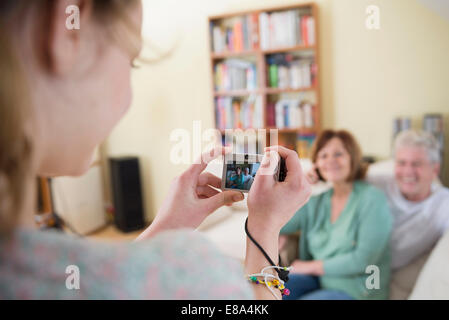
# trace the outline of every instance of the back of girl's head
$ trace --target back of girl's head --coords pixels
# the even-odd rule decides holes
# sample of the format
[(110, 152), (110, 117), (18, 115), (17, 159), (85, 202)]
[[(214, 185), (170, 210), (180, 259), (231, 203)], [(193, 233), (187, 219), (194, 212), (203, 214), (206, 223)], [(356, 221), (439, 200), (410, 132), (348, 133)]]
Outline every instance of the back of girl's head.
[[(31, 52), (30, 57), (36, 58), (39, 63), (45, 64), (45, 57), (39, 47), (52, 40), (48, 33), (49, 17), (57, 5), (62, 6), (69, 5), (71, 1), (59, 0), (1, 0), (0, 5), (0, 156), (0, 236), (4, 236), (10, 233), (14, 228), (27, 198), (26, 191), (36, 173), (31, 170), (34, 140), (35, 120), (50, 113), (45, 109), (35, 109), (33, 97), (35, 84), (31, 85), (31, 81), (38, 81), (30, 76), (29, 64), (24, 58), (23, 52)], [(76, 2), (81, 5), (88, 4), (91, 9), (92, 20), (115, 44), (133, 50), (130, 33), (124, 33), (122, 28), (138, 30), (138, 26), (133, 22), (128, 10), (140, 2), (137, 0), (87, 0)], [(35, 42), (27, 46), (21, 46), (30, 39)], [(135, 33), (136, 37), (140, 39), (140, 33)], [(58, 29), (66, 27), (59, 24)]]
[(333, 138), (338, 138), (342, 143), (344, 147), (349, 154), (351, 161), (351, 169), (347, 181), (352, 181), (364, 179), (366, 174), (367, 169), (367, 165), (363, 162), (361, 149), (359, 145), (353, 135), (349, 132), (345, 130), (334, 130), (328, 129), (322, 131), (316, 139), (312, 151), (312, 162), (316, 163), (319, 151)]
[[(126, 50), (131, 51), (140, 50), (140, 47), (136, 48), (135, 41), (137, 37), (140, 43), (140, 33), (138, 27), (129, 14), (130, 9), (141, 3), (141, 0), (84, 0), (91, 3), (92, 9), (93, 20), (105, 30), (113, 41), (115, 41)], [(33, 26), (36, 32), (35, 37), (46, 40), (45, 35), (39, 33), (41, 29), (47, 29), (49, 22), (49, 16), (55, 9), (57, 1), (66, 1), (68, 7), (73, 1), (75, 5), (79, 2), (74, 1), (56, 0), (0, 0), (0, 18), (4, 23), (4, 28), (14, 28), (16, 32), (20, 27), (25, 25), (27, 20), (30, 20), (30, 11), (40, 18), (35, 20)], [(119, 29), (118, 25), (123, 26), (131, 32), (124, 35)], [(69, 18), (69, 13), (66, 17)]]

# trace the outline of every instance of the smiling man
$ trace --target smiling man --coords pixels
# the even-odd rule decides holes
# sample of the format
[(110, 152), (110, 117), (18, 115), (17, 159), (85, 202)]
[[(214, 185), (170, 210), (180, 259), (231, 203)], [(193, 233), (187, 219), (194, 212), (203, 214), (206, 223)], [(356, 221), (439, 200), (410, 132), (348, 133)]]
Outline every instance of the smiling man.
[(449, 227), (449, 189), (442, 186), (436, 181), (439, 174), (441, 159), (437, 142), (431, 134), (421, 131), (408, 130), (400, 133), (395, 139), (393, 153), (395, 160), (394, 179), (387, 179), (383, 181), (370, 181), (382, 188), (387, 195), (394, 219), (394, 224), (391, 239), (392, 261), (392, 268), (397, 269), (407, 265), (415, 259), (433, 247), (437, 241)]

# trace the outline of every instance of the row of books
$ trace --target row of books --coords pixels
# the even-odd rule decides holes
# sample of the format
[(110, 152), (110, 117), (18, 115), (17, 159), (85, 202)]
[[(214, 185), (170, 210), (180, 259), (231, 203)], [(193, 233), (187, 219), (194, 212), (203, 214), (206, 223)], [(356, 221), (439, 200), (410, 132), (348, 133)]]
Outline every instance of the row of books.
[(266, 12), (249, 14), (244, 16), (226, 19), (219, 25), (211, 21), (212, 44), (214, 53), (227, 52), (239, 52), (247, 50), (255, 50), (260, 48), (264, 50), (282, 47), (286, 47), (299, 45), (310, 46), (315, 44), (315, 19), (310, 14), (299, 9), (268, 13)]
[(219, 25), (215, 25), (212, 21), (211, 25), (213, 41), (212, 40), (213, 47), (213, 51), (217, 53), (225, 51), (234, 52), (238, 52), (246, 50), (254, 50), (259, 49), (259, 36), (258, 29), (259, 19), (257, 14), (253, 13), (245, 16), (232, 18), (227, 21), (227, 26)]
[[(316, 139), (316, 134), (298, 134), (290, 138), (289, 136), (281, 135), (277, 136), (277, 141), (259, 140), (254, 141), (252, 140), (245, 140), (233, 139), (234, 135), (232, 133), (228, 135), (222, 135), (222, 145), (232, 146), (235, 153), (251, 153), (264, 154), (264, 147), (271, 145), (281, 145), (293, 150), (295, 148), (300, 158), (311, 158), (312, 154), (313, 145)], [(251, 142), (251, 148), (247, 145)]]
[(287, 128), (310, 128), (314, 127), (314, 107), (311, 103), (303, 101), (299, 99), (281, 99), (276, 102), (269, 102), (267, 105), (267, 127), (275, 127), (280, 129)]
[(235, 90), (253, 90), (257, 88), (257, 73), (255, 64), (247, 61), (236, 59), (228, 59), (215, 65), (214, 79), (215, 87), (216, 91)]
[(290, 10), (270, 13), (264, 12), (259, 15), (260, 41), (260, 46), (262, 50), (271, 49), (281, 47), (286, 47), (299, 45), (310, 46), (315, 44), (315, 22), (313, 16), (303, 13), (298, 9)]
[(317, 66), (313, 59), (294, 58), (291, 54), (277, 54), (267, 58), (268, 68), (268, 83), (270, 87), (284, 89), (291, 88), (295, 89), (313, 87), (316, 85), (317, 77)]
[(231, 97), (221, 97), (216, 99), (216, 122), (217, 128), (221, 130), (228, 129), (234, 129), (263, 128), (263, 104), (261, 96), (251, 96), (246, 99), (238, 99)]
[(228, 146), (232, 147), (234, 153), (243, 154), (247, 153), (252, 154), (264, 154), (264, 149), (267, 145), (261, 139), (257, 139), (257, 133), (254, 140), (249, 134), (246, 139), (241, 139), (241, 135), (235, 135), (233, 131), (228, 133), (221, 136), (222, 146)]

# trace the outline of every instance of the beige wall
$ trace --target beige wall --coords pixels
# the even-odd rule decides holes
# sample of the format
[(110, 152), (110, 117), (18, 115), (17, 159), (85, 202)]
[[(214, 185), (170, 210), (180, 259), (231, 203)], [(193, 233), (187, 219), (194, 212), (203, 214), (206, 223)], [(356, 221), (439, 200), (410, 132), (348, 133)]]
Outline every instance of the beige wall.
[[(426, 112), (440, 112), (446, 114), (446, 127), (449, 132), (449, 87), (449, 23), (414, 0), (319, 0), (320, 20), (320, 31), (322, 91), (322, 122), (325, 127), (346, 128), (352, 131), (360, 141), (365, 153), (386, 158), (389, 153), (392, 118), (398, 116), (412, 116), (416, 124)], [(187, 165), (172, 165), (169, 160), (170, 148), (175, 144), (169, 140), (170, 132), (177, 127), (192, 131), (193, 120), (202, 120), (203, 130), (213, 126), (213, 108), (209, 53), (207, 16), (216, 14), (299, 3), (303, 1), (257, 0), (194, 0), (184, 1), (166, 0), (162, 1), (144, 0), (145, 10), (145, 32), (152, 41), (163, 50), (174, 47), (172, 55), (165, 59), (145, 66), (133, 73), (134, 102), (130, 111), (113, 132), (105, 145), (106, 153), (113, 156), (128, 154), (138, 155), (141, 160), (146, 212), (148, 220), (153, 217), (168, 191), (171, 179), (185, 169)], [(381, 19), (380, 30), (370, 31), (365, 28), (365, 7), (370, 4), (379, 5)]]

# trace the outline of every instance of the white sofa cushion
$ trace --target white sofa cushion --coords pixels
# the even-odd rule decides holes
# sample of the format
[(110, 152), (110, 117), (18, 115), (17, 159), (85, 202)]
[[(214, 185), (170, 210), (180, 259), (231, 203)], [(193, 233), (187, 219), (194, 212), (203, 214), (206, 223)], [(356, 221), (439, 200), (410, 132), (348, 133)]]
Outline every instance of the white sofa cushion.
[(417, 300), (415, 299), (449, 299), (449, 274), (448, 270), (449, 262), (449, 231), (447, 231), (443, 237), (439, 241), (430, 255), (430, 256), (419, 275), (409, 299)]

